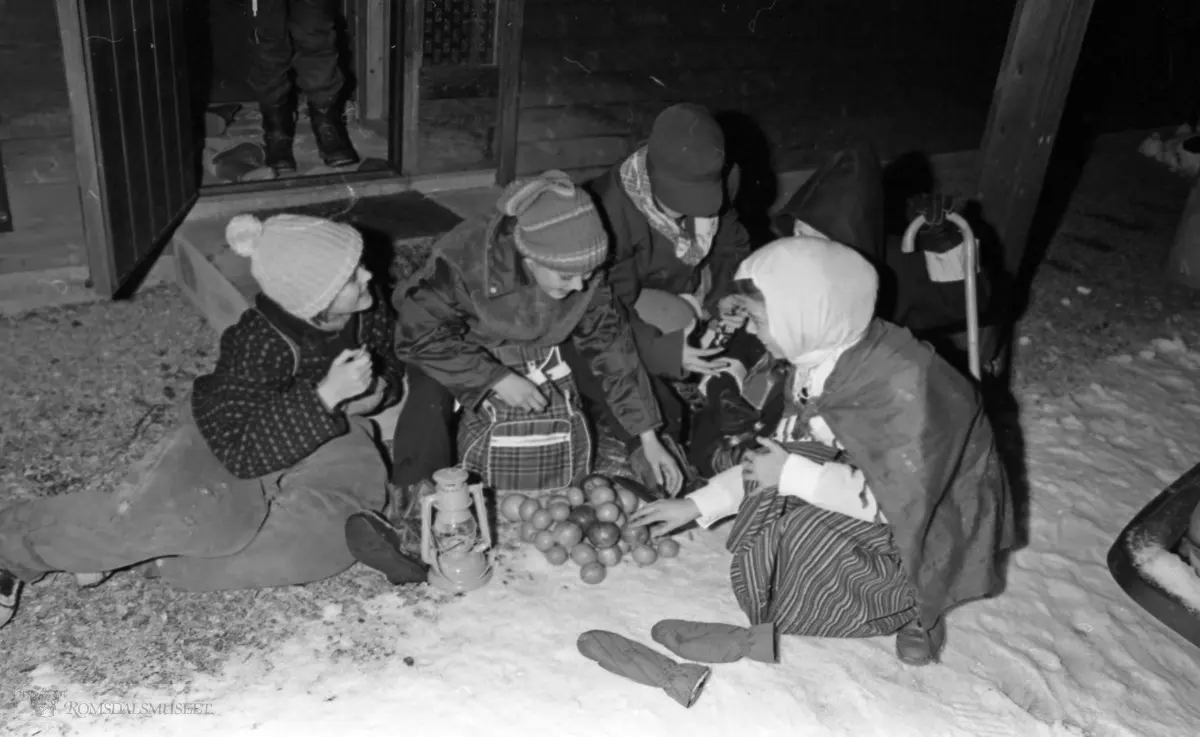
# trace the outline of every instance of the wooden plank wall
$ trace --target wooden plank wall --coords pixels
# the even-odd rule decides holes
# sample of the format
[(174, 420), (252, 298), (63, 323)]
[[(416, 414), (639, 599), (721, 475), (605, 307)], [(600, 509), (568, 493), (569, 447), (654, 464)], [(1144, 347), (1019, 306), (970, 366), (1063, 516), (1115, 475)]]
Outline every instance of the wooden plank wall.
[[(866, 58), (880, 68), (922, 59), (924, 68), (935, 67), (952, 78), (972, 40), (970, 30), (990, 21), (997, 61), (1013, 6), (1012, 0), (981, 7), (952, 0), (933, 0), (927, 4), (880, 3), (876, 0), (846, 0), (836, 3), (764, 3), (757, 0), (725, 0), (720, 3), (698, 3), (693, 0), (527, 0), (518, 171), (523, 174), (553, 167), (589, 174), (621, 158), (644, 140), (655, 115), (673, 102), (694, 101), (716, 110), (766, 110), (790, 107), (802, 118), (806, 99), (821, 99), (826, 109), (840, 100), (871, 100), (870, 83), (839, 72)], [(986, 72), (980, 93), (984, 111), (990, 88)]]

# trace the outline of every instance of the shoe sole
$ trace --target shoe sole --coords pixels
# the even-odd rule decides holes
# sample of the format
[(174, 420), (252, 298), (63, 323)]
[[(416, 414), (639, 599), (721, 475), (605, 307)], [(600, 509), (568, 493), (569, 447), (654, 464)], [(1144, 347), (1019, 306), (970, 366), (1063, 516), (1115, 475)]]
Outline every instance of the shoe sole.
[(346, 522), (345, 531), (347, 545), (354, 558), (365, 565), (381, 572), (395, 585), (426, 582), (425, 566), (401, 551), (401, 542), (398, 532), (382, 518), (362, 513), (351, 516)]

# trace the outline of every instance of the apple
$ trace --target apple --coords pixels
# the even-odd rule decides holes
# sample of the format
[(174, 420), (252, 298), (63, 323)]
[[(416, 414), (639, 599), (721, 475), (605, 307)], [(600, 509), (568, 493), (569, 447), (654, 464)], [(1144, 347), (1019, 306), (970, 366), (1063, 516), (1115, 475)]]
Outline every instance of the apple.
[(615, 503), (617, 500), (617, 494), (610, 486), (596, 486), (588, 494), (589, 502), (594, 506), (599, 506), (610, 503)]
[(592, 546), (585, 542), (580, 542), (571, 548), (570, 553), (570, 557), (577, 565), (584, 566), (597, 561), (597, 552)]
[(569, 504), (565, 501), (556, 501), (549, 505), (548, 510), (553, 520), (557, 522), (565, 520), (570, 516), (571, 508)]
[(544, 530), (548, 529), (553, 521), (550, 511), (543, 509), (539, 509), (531, 515), (528, 521), (532, 524), (539, 530)]
[(660, 557), (665, 559), (677, 557), (680, 551), (680, 544), (675, 540), (670, 538), (666, 538), (659, 541), (657, 547), (657, 552)]
[(610, 522), (615, 523), (617, 519), (621, 516), (621, 510), (615, 503), (610, 502), (598, 505), (595, 509), (596, 513), (596, 519), (601, 522)]
[(634, 492), (622, 486), (616, 489), (618, 501), (623, 510), (626, 515), (631, 515), (637, 510), (640, 500)]
[(528, 498), (521, 493), (514, 493), (506, 496), (500, 504), (500, 513), (508, 522), (518, 522), (522, 521), (520, 510), (522, 505)]
[(557, 543), (565, 548), (569, 550), (582, 541), (584, 534), (582, 528), (570, 521), (565, 521), (560, 523), (554, 534)]
[(625, 527), (621, 537), (633, 547), (637, 547), (646, 544), (649, 539), (649, 532), (646, 526), (633, 526)]
[(613, 546), (597, 550), (597, 561), (607, 567), (615, 566), (619, 564), (622, 558), (622, 549), (617, 546)]
[(530, 521), (524, 521), (520, 527), (520, 539), (526, 543), (532, 543), (539, 531)]
[(621, 538), (621, 531), (616, 525), (610, 522), (596, 522), (587, 529), (587, 539), (597, 548), (608, 548), (617, 544)]
[(584, 491), (578, 487), (569, 487), (566, 491), (565, 495), (570, 506), (574, 507), (585, 503), (586, 499)]
[(597, 474), (590, 474), (583, 482), (582, 487), (583, 491), (589, 494), (595, 489), (599, 487), (611, 487), (610, 481), (604, 476)]
[(631, 555), (633, 560), (641, 566), (648, 566), (653, 564), (657, 560), (658, 555), (652, 547), (646, 546), (634, 547)]
[(606, 578), (607, 570), (603, 564), (593, 561), (582, 566), (580, 570), (580, 577), (585, 583), (594, 585), (600, 583)]
[(555, 544), (544, 551), (544, 555), (547, 561), (553, 565), (558, 566), (563, 564), (568, 560), (569, 555), (566, 549), (560, 545)]
[(541, 552), (545, 552), (556, 544), (554, 534), (546, 530), (542, 530), (536, 533), (533, 542), (535, 548)]
[(581, 529), (585, 529), (597, 520), (595, 508), (588, 504), (583, 504), (577, 506), (572, 509), (568, 519), (578, 525)]
[(529, 521), (535, 512), (542, 508), (538, 500), (529, 498), (526, 498), (521, 504), (519, 509), (520, 517), (523, 521)]

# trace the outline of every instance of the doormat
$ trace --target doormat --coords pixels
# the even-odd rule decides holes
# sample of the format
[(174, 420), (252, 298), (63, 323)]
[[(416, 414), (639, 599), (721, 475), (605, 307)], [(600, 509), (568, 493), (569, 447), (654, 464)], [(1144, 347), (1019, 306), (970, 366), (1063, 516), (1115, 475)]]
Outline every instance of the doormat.
[(352, 224), (364, 234), (364, 264), (377, 276), (389, 275), (391, 281), (405, 278), (424, 263), (433, 240), (463, 222), (458, 214), (418, 192), (404, 192), (398, 194), (336, 200), (291, 207), (256, 211), (254, 215), (263, 218), (282, 213), (304, 214)]

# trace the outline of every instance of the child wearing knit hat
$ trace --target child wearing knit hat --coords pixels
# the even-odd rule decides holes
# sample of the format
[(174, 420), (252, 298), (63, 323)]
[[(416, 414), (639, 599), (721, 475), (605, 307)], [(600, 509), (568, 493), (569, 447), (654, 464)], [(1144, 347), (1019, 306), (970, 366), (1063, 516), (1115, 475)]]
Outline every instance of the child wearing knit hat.
[(464, 408), (457, 441), (462, 463), (497, 490), (535, 493), (578, 483), (591, 469), (591, 438), (571, 375), (558, 350), (571, 342), (603, 379), (605, 397), (625, 430), (639, 441), (657, 482), (676, 492), (681, 482), (678, 465), (658, 439), (659, 411), (624, 313), (616, 305), (602, 269), (608, 258), (608, 239), (593, 201), (562, 172), (550, 171), (537, 177), (512, 183), (499, 198), (495, 218), (464, 222), (437, 242), (426, 268), (396, 290), (393, 300), (398, 313), (396, 349), (401, 358), (420, 367), (445, 387)]
[(378, 515), (387, 502), (387, 468), (377, 440), (381, 425), (394, 423), (404, 405), (406, 372), (393, 351), (395, 321), (388, 302), (373, 295), (362, 263), (363, 237), (352, 226), (300, 215), (278, 215), (265, 220), (242, 214), (229, 223), (226, 234), (232, 249), (250, 260), (250, 271), (262, 289), (251, 308), (220, 336), (220, 354), (212, 372), (196, 379), (178, 426), (115, 493), (83, 492), (26, 502), (0, 511), (0, 583), (7, 583), (0, 624), (11, 615), (17, 584), (59, 569), (79, 574), (81, 581), (100, 582), (109, 571), (154, 560), (148, 571), (176, 588), (192, 591), (256, 588), (308, 583), (336, 575), (359, 561), (384, 572), (394, 584), (423, 581), (425, 572), (405, 534)]

